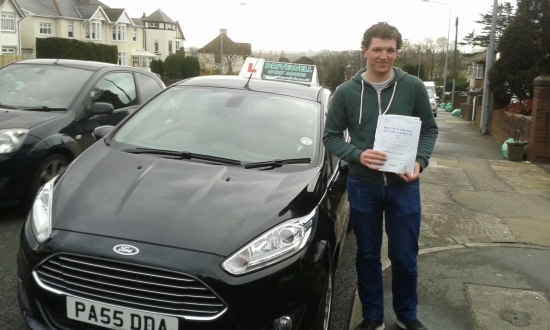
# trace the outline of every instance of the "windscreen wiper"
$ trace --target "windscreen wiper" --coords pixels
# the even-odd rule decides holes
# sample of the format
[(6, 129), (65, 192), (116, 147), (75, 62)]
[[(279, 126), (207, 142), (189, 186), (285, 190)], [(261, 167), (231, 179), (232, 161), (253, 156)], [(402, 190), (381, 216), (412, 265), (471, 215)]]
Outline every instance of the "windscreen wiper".
[(35, 107), (29, 107), (21, 108), (21, 110), (36, 111), (66, 111), (67, 109), (68, 108), (63, 108), (57, 107), (59, 108), (44, 106), (39, 106)]
[(243, 168), (247, 169), (265, 167), (269, 167), (273, 168), (278, 167), (282, 167), (283, 165), (292, 164), (298, 164), (311, 163), (311, 158), (296, 158), (292, 159), (276, 159), (271, 161), (259, 162), (255, 162), (246, 164)]
[(241, 162), (237, 160), (207, 155), (193, 153), (185, 151), (176, 151), (156, 149), (142, 148), (136, 148), (132, 149), (127, 149), (121, 150), (124, 152), (138, 154), (151, 154), (155, 155), (166, 156), (178, 159), (196, 159), (210, 161), (227, 164), (234, 165), (241, 165)]

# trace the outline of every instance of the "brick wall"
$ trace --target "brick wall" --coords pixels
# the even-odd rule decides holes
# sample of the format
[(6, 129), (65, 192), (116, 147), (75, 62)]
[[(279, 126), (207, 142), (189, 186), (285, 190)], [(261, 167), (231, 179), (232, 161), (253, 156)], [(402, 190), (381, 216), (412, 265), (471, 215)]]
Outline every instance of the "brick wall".
[(532, 115), (533, 119), (531, 124), (530, 141), (528, 145), (528, 160), (535, 162), (546, 162), (550, 163), (550, 76), (539, 76), (534, 81), (535, 88), (534, 89), (533, 108)]
[(531, 132), (531, 116), (524, 116), (522, 115), (500, 110), (493, 110), (490, 112), (489, 125), (489, 134), (498, 141), (502, 143), (508, 139), (514, 137), (516, 129), (520, 131), (520, 140), (524, 141), (529, 140)]
[[(509, 138), (513, 138), (516, 130), (520, 130), (520, 140), (524, 141), (528, 141), (527, 148), (527, 160), (534, 162), (545, 162), (550, 163), (550, 77), (546, 76), (536, 77), (534, 82), (535, 90), (533, 101), (533, 110), (531, 116), (525, 116), (504, 111), (498, 110), (491, 110), (489, 120), (489, 134), (502, 143)], [(476, 111), (476, 123), (480, 125), (477, 114), (481, 112), (481, 107), (478, 107), (480, 111)]]

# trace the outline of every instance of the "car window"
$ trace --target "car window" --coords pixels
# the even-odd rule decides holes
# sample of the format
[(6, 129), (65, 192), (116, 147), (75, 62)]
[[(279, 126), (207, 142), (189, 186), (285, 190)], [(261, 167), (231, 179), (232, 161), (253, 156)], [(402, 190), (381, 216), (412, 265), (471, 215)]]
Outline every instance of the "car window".
[(0, 103), (9, 106), (24, 108), (40, 107), (44, 106), (54, 108), (64, 108), (68, 107), (80, 92), (87, 81), (92, 76), (93, 72), (87, 70), (61, 66), (30, 64), (18, 64), (17, 63), (5, 67), (0, 70)]
[(251, 162), (278, 159), (303, 158), (314, 158), (320, 142), (320, 107), (318, 103), (285, 96), (242, 90), (188, 87), (173, 87), (160, 95), (145, 106), (123, 126), (115, 136), (114, 141), (134, 146), (167, 150), (184, 151), (234, 159), (246, 162)]
[(141, 97), (141, 102), (144, 103), (163, 89), (161, 85), (153, 78), (143, 74), (139, 73), (136, 75)]
[(115, 110), (137, 104), (136, 89), (133, 74), (129, 73), (110, 73), (103, 76), (93, 88), (91, 94), (92, 102), (103, 102), (112, 104)]
[(434, 98), (434, 94), (432, 90), (429, 89), (427, 90), (429, 98)]

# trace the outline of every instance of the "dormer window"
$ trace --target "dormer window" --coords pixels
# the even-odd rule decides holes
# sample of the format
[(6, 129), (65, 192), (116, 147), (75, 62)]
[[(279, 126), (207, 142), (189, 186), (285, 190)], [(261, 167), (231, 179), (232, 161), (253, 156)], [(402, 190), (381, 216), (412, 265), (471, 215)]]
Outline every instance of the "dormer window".
[(85, 27), (85, 31), (86, 39), (93, 40), (101, 40), (101, 22), (88, 22)]
[(15, 15), (11, 14), (3, 13), (1, 15), (1, 30), (4, 31), (15, 31)]
[(159, 23), (157, 22), (149, 22), (148, 24), (150, 28), (157, 28), (159, 27)]
[(126, 25), (122, 24), (117, 24), (119, 25), (115, 25), (112, 30), (112, 37), (114, 41), (126, 41)]

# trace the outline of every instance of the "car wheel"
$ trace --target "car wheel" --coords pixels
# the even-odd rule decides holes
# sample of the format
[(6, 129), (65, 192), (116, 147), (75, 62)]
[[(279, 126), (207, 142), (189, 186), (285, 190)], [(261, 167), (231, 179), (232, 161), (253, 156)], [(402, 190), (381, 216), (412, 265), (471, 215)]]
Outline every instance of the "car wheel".
[(66, 168), (69, 162), (65, 157), (59, 154), (52, 154), (45, 158), (39, 165), (32, 178), (25, 200), (25, 205), (28, 209), (31, 207), (37, 192), (41, 186), (52, 179), (56, 176), (62, 171)]
[(434, 113), (434, 117), (437, 117), (437, 109)]
[(334, 271), (332, 270), (328, 273), (328, 277), (325, 291), (323, 296), (321, 305), (317, 315), (315, 324), (312, 329), (317, 330), (328, 330), (329, 328), (331, 311), (333, 294), (334, 284)]

